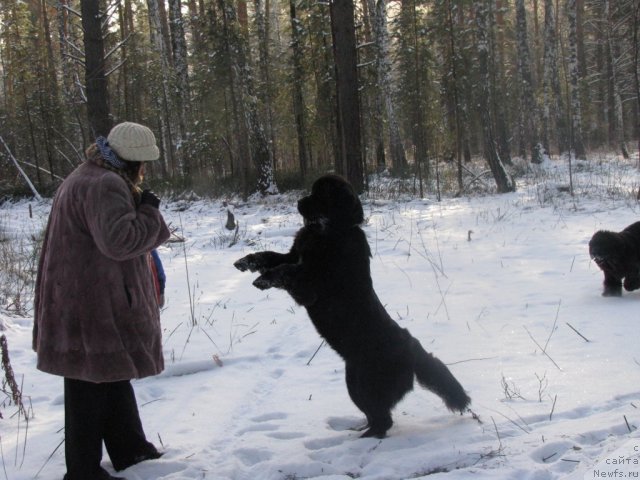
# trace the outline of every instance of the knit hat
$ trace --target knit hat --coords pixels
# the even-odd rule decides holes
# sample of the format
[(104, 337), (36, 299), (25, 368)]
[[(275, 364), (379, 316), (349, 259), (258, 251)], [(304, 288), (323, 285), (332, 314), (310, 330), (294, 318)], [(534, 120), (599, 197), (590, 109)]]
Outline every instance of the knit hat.
[(107, 138), (108, 144), (116, 153), (121, 158), (128, 161), (144, 162), (157, 160), (160, 155), (153, 132), (148, 127), (132, 122), (123, 122), (113, 127), (110, 132)]

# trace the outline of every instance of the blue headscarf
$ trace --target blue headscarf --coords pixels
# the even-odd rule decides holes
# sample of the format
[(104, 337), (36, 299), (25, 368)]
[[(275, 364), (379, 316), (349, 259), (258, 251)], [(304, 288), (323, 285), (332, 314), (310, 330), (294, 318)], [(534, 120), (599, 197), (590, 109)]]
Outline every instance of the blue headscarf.
[(109, 163), (113, 167), (119, 169), (124, 169), (126, 166), (125, 162), (121, 159), (118, 156), (109, 145), (109, 143), (105, 137), (99, 136), (96, 140), (96, 145), (97, 145), (104, 160)]

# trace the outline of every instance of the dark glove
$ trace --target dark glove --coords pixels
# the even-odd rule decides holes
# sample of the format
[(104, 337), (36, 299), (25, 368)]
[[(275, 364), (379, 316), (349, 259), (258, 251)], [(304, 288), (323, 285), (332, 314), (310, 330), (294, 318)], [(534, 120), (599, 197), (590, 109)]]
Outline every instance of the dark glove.
[(147, 204), (157, 209), (158, 209), (160, 204), (160, 200), (151, 190), (147, 189), (142, 191), (140, 203), (143, 204)]

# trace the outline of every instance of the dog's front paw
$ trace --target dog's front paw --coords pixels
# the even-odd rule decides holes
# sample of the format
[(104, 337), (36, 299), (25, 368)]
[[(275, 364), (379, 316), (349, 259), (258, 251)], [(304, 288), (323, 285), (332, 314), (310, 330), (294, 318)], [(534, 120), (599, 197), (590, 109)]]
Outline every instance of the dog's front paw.
[(261, 290), (265, 290), (270, 288), (273, 287), (273, 286), (270, 281), (266, 279), (265, 279), (262, 275), (255, 280), (254, 279), (253, 285), (257, 288)]
[(257, 271), (260, 267), (256, 254), (250, 254), (234, 262), (234, 266), (239, 270), (243, 272), (247, 270), (253, 272)]
[(273, 270), (268, 270), (260, 275), (253, 283), (254, 286), (262, 290), (265, 290), (271, 288), (283, 288), (283, 279), (281, 274)]

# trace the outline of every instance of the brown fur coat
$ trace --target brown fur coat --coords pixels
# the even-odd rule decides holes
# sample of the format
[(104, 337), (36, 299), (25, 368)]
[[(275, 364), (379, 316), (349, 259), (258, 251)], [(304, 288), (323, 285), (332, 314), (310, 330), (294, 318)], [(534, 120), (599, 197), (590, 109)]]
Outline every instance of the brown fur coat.
[(54, 199), (44, 239), (36, 281), (33, 347), (38, 355), (37, 367), (42, 371), (70, 378), (99, 383), (140, 378), (160, 373), (164, 367), (159, 310), (148, 260), (149, 252), (167, 240), (170, 233), (159, 211), (146, 203), (136, 207), (130, 188), (122, 177), (88, 160), (70, 174), (60, 186)]

